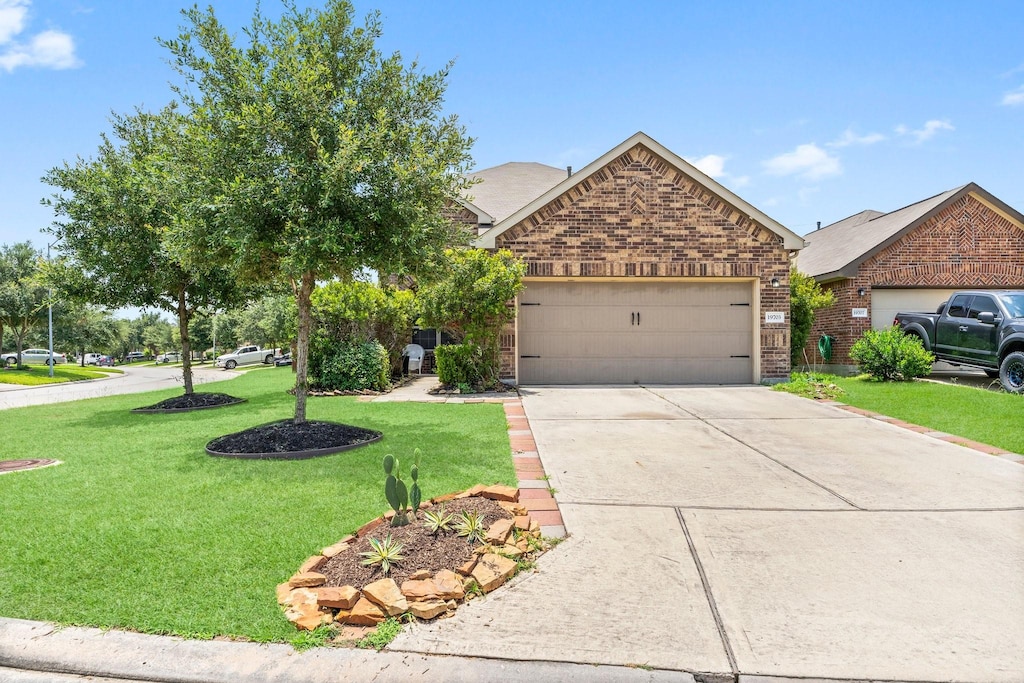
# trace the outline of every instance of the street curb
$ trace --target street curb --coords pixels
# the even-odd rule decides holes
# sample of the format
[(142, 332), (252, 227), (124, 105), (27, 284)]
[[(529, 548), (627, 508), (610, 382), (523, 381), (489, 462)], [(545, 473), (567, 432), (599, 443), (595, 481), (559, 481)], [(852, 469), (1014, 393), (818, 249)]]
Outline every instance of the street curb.
[(239, 681), (258, 681), (264, 683), (316, 683), (329, 680), (372, 680), (378, 683), (418, 681), (446, 683), (498, 680), (538, 683), (584, 683), (591, 681), (631, 683), (645, 681), (656, 683), (699, 683), (692, 675), (673, 671), (656, 671), (612, 666), (457, 657), (339, 648), (315, 648), (299, 653), (289, 645), (185, 640), (180, 638), (78, 627), (63, 628), (47, 623), (0, 617), (0, 673), (6, 669), (120, 679), (149, 683), (235, 683)]

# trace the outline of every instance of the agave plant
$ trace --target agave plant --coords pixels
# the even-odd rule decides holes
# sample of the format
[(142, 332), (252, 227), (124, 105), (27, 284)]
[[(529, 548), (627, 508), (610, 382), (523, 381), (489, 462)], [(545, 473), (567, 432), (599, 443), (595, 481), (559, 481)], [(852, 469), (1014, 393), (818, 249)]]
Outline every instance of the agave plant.
[(486, 533), (484, 525), (484, 517), (478, 513), (467, 511), (462, 511), (454, 524), (456, 531), (459, 536), (466, 537), (469, 543), (482, 541)]
[(404, 546), (389, 534), (383, 539), (368, 538), (372, 550), (361, 553), (365, 558), (361, 563), (365, 565), (374, 565), (379, 564), (384, 575), (388, 574), (392, 565), (400, 563), (405, 557), (400, 554)]
[(452, 514), (448, 513), (442, 504), (438, 509), (424, 511), (423, 516), (424, 518), (423, 525), (436, 537), (440, 531), (448, 531), (451, 527), (453, 518)]

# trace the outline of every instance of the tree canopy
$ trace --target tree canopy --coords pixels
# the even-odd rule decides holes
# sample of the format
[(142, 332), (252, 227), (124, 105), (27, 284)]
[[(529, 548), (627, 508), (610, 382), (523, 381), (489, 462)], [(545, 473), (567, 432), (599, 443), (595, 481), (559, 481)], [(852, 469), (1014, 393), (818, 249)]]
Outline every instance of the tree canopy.
[(208, 8), (184, 10), (186, 25), (176, 39), (162, 41), (186, 83), (175, 90), (190, 114), (195, 149), (207, 156), (206, 168), (211, 169), (209, 206), (216, 215), (181, 251), (195, 261), (213, 252), (249, 282), (291, 281), (297, 299), (296, 422), (305, 421), (306, 377), (311, 319), (310, 297), (318, 282), (337, 276), (347, 279), (366, 267), (384, 274), (415, 274), (438, 260), (444, 248), (467, 238), (441, 214), (444, 206), (458, 197), (466, 182), (471, 141), (455, 117), (441, 115), (449, 65), (434, 73), (424, 73), (414, 61), (407, 65), (399, 53), (383, 56), (374, 45), (381, 34), (379, 14), (371, 14), (361, 26), (353, 21), (353, 6), (345, 0), (328, 0), (324, 8), (301, 10), (289, 3), (280, 21), (269, 21), (257, 11), (238, 41)]

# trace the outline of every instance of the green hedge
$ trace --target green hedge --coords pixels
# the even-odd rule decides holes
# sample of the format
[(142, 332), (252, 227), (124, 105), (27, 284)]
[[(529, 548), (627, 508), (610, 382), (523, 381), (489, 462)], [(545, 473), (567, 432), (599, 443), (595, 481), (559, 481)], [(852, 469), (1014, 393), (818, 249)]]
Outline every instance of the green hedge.
[(443, 385), (455, 386), (463, 384), (474, 386), (482, 382), (483, 359), (479, 348), (474, 345), (464, 344), (453, 345), (440, 345), (435, 348), (435, 354), (436, 368), (439, 379)]
[(321, 390), (368, 390), (384, 391), (390, 384), (390, 364), (388, 352), (377, 340), (363, 341), (358, 340), (340, 341), (328, 339), (319, 335), (311, 345), (309, 364), (309, 384), (312, 389)]

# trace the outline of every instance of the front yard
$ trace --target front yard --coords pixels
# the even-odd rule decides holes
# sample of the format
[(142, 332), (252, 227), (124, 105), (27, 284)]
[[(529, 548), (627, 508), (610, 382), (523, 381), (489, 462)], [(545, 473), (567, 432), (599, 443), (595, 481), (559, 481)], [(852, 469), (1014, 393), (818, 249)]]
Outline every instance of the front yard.
[(425, 499), (482, 482), (516, 484), (502, 406), (490, 404), (464, 405), (359, 402), (352, 398), (311, 398), (309, 419), (337, 421), (383, 431), (384, 440), (364, 448), (305, 461), (257, 461), (214, 458), (204, 454), (205, 443), (214, 437), (290, 416), (294, 400), (286, 391), (294, 377), (288, 372), (255, 372), (226, 383), (203, 385), (203, 391), (220, 391), (248, 399), (247, 403), (227, 408), (170, 415), (134, 415), (127, 411), (175, 395), (172, 390), (3, 411), (5, 434), (4, 458), (56, 458), (62, 466), (0, 475), (0, 549), (0, 616), (200, 637), (231, 635), (261, 641), (284, 641), (297, 634), (276, 603), (274, 586), (288, 578), (305, 558), (385, 512), (383, 455), (390, 452), (409, 463), (415, 447), (423, 453), (419, 482)]
[(857, 407), (943, 432), (959, 436), (1024, 455), (1024, 431), (1021, 426), (1024, 415), (1024, 396), (927, 381), (897, 382), (877, 382), (864, 377), (841, 377), (829, 376), (827, 380), (839, 386), (845, 392), (835, 400)]

